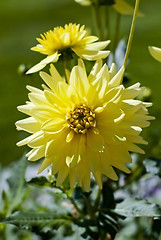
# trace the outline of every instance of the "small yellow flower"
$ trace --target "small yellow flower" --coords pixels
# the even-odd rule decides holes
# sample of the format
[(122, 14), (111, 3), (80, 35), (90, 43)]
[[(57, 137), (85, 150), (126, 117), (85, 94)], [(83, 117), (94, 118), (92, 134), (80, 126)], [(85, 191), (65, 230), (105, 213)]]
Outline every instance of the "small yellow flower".
[[(125, 1), (123, 0), (114, 0), (114, 4), (111, 5), (115, 10), (121, 14), (130, 15), (132, 15), (134, 11), (134, 8)], [(75, 2), (76, 2), (83, 6), (89, 6), (95, 3), (95, 0), (75, 0)]]
[(57, 174), (57, 186), (61, 185), (67, 176), (69, 176), (71, 188), (73, 188), (76, 182), (86, 191), (89, 191), (90, 185), (91, 173), (93, 174), (100, 188), (102, 188), (102, 174), (114, 180), (118, 179), (113, 167), (117, 168), (127, 173), (130, 172), (125, 163), (131, 163), (131, 158), (129, 151), (140, 153), (145, 152), (135, 144), (148, 144), (139, 135), (144, 127), (149, 127), (149, 120), (155, 119), (148, 115), (147, 107), (151, 106), (151, 103), (144, 102), (133, 99), (145, 90), (141, 88), (139, 82), (127, 88), (125, 88), (121, 83), (124, 72), (124, 67), (116, 74), (116, 66), (113, 64), (110, 71), (105, 63), (102, 67), (102, 60), (97, 60), (89, 75), (87, 76), (85, 67), (83, 61), (79, 60), (78, 66), (74, 67), (70, 74), (69, 82), (67, 84), (51, 63), (50, 75), (44, 72), (40, 72), (40, 75), (47, 85), (43, 91), (30, 86), (26, 87), (32, 92), (28, 94), (30, 101), (25, 105), (18, 107), (18, 110), (30, 116), (28, 118), (21, 120), (16, 123), (17, 129), (29, 132), (31, 135), (18, 143), (18, 146), (27, 145), (33, 149), (27, 153), (28, 160), (35, 161), (44, 157), (43, 162), (38, 171), (38, 174), (52, 164), (52, 175)]
[(150, 53), (153, 57), (154, 58), (160, 62), (161, 62), (161, 48), (158, 48), (153, 46), (149, 46), (149, 51)]
[(95, 36), (89, 36), (83, 26), (78, 25), (69, 23), (71, 24), (65, 24), (64, 28), (62, 27), (56, 27), (53, 31), (51, 30), (46, 33), (42, 34), (41, 35), (42, 38), (37, 38), (37, 40), (40, 44), (30, 49), (49, 56), (47, 57), (39, 63), (30, 69), (27, 73), (28, 74), (35, 72), (36, 72), (42, 69), (49, 63), (53, 62), (57, 62), (59, 58), (61, 55), (71, 57), (73, 53), (84, 59), (91, 60), (95, 60), (103, 58), (106, 58), (109, 54), (110, 52), (106, 50), (107, 51), (100, 51), (103, 49), (111, 42), (109, 41), (96, 42), (99, 38)]
[(125, 1), (123, 0), (115, 0), (115, 4), (113, 6), (114, 9), (121, 14), (128, 15), (133, 15), (134, 9), (132, 6)]

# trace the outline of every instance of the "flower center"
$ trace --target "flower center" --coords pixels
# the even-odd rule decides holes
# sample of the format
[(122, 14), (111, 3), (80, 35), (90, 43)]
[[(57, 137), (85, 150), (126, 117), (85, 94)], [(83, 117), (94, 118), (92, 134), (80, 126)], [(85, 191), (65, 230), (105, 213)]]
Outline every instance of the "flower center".
[(67, 126), (73, 130), (77, 133), (79, 133), (86, 134), (87, 130), (93, 127), (96, 127), (96, 117), (94, 112), (85, 104), (82, 104), (77, 107), (76, 107), (68, 112), (66, 116), (67, 124)]

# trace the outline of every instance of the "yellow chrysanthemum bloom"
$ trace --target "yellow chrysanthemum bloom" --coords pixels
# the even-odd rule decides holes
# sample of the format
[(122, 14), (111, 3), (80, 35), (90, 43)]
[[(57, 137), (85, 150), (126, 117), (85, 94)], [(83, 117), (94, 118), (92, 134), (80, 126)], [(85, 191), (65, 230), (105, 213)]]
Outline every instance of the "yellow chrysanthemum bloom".
[(124, 72), (124, 67), (117, 74), (114, 63), (109, 71), (106, 64), (102, 66), (102, 61), (98, 60), (93, 67), (89, 75), (87, 76), (85, 67), (82, 60), (79, 60), (79, 64), (72, 69), (68, 83), (61, 77), (53, 65), (51, 64), (50, 71), (51, 75), (44, 72), (40, 72), (41, 77), (47, 85), (43, 90), (28, 86), (30, 102), (18, 107), (18, 110), (30, 116), (31, 117), (18, 121), (16, 124), (18, 130), (24, 130), (32, 134), (18, 143), (18, 147), (26, 144), (33, 149), (27, 154), (28, 160), (35, 161), (44, 157), (44, 160), (38, 171), (38, 174), (52, 164), (52, 175), (57, 174), (57, 186), (61, 185), (67, 176), (69, 176), (71, 188), (73, 188), (76, 181), (85, 191), (89, 191), (91, 174), (92, 173), (100, 187), (102, 187), (102, 174), (114, 180), (118, 179), (113, 167), (115, 167), (127, 173), (130, 172), (125, 164), (131, 162), (131, 158), (129, 151), (140, 153), (144, 153), (144, 151), (134, 144), (148, 144), (139, 135), (144, 127), (149, 127), (149, 120), (154, 119), (148, 113), (147, 107), (151, 106), (152, 104), (133, 99), (145, 90), (137, 83), (126, 89), (121, 83)]
[[(114, 4), (111, 5), (115, 10), (121, 14), (128, 15), (132, 15), (134, 11), (134, 8), (125, 1), (123, 0), (114, 0)], [(96, 2), (93, 0), (75, 0), (75, 2), (76, 2), (83, 6), (89, 6), (93, 4), (94, 3)]]
[(106, 58), (109, 54), (110, 52), (106, 50), (107, 51), (101, 51), (111, 42), (109, 41), (96, 42), (99, 38), (95, 36), (89, 36), (83, 26), (78, 25), (69, 23), (71, 24), (66, 24), (63, 29), (63, 27), (56, 27), (53, 31), (51, 30), (46, 33), (42, 34), (41, 33), (42, 40), (41, 38), (37, 38), (37, 40), (40, 44), (30, 49), (49, 56), (47, 57), (39, 63), (30, 69), (27, 73), (28, 74), (35, 72), (36, 72), (42, 69), (49, 63), (53, 62), (57, 62), (60, 56), (62, 55), (66, 57), (72, 57), (73, 52), (74, 53), (80, 57), (84, 59), (91, 60), (96, 60)]
[(154, 57), (152, 58), (154, 58), (160, 62), (161, 62), (161, 48), (153, 47), (155, 46), (150, 46), (149, 49), (150, 54)]

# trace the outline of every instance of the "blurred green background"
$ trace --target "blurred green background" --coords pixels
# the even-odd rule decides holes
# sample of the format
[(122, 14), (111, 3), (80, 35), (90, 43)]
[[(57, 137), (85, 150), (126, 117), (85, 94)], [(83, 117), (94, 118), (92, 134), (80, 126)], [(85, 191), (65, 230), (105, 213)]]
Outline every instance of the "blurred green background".
[[(0, 83), (1, 90), (0, 99), (0, 149), (1, 163), (4, 164), (17, 160), (25, 150), (26, 147), (18, 148), (15, 143), (24, 137), (25, 133), (16, 131), (14, 122), (26, 116), (17, 111), (16, 107), (25, 103), (27, 99), (27, 91), (25, 86), (29, 84), (35, 86), (40, 86), (42, 82), (37, 73), (32, 76), (25, 76), (18, 74), (18, 66), (23, 63), (27, 65), (34, 65), (44, 57), (40, 54), (30, 51), (30, 48), (36, 44), (36, 37), (39, 37), (39, 34), (47, 31), (56, 26), (63, 25), (70, 22), (84, 24), (93, 30), (92, 33), (96, 34), (94, 23), (89, 7), (83, 7), (71, 0), (29, 0), (25, 1), (19, 0), (0, 0), (0, 74), (1, 78)], [(153, 45), (161, 47), (161, 1), (157, 0), (153, 1), (141, 0), (140, 9), (144, 14), (144, 18), (138, 18), (134, 39), (130, 56), (131, 60), (127, 70), (131, 77), (133, 82), (139, 81), (141, 84), (151, 88), (152, 92), (152, 99), (154, 104), (150, 111), (157, 119), (152, 123), (150, 128), (156, 128), (156, 132), (160, 130), (161, 105), (160, 104), (161, 98), (160, 94), (161, 82), (161, 64), (153, 59), (148, 52), (148, 46)], [(131, 22), (131, 17), (127, 16), (122, 16), (121, 29), (119, 38), (127, 38)], [(116, 12), (112, 11), (113, 21), (115, 21)], [(129, 0), (132, 5), (135, 1)]]

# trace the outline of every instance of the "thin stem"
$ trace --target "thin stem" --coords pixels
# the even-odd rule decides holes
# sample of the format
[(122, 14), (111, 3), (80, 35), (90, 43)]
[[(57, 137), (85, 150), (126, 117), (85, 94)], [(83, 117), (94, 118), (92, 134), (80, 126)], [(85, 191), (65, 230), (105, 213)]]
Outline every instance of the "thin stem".
[(68, 61), (66, 56), (64, 56), (63, 59), (64, 71), (67, 84), (69, 82), (70, 72), (68, 68)]
[(63, 188), (59, 187), (59, 188), (62, 192), (66, 194), (67, 197), (71, 202), (75, 208), (79, 213), (81, 217), (84, 217), (84, 213), (82, 211), (78, 206), (74, 200)]
[(101, 20), (100, 13), (100, 8), (98, 0), (95, 0), (94, 4), (93, 5), (94, 13), (96, 21), (97, 30), (99, 39), (101, 40), (103, 36), (101, 35), (103, 35), (102, 32)]
[(119, 36), (120, 25), (121, 19), (121, 14), (119, 13), (117, 13), (116, 19), (115, 32), (113, 44), (113, 52), (114, 52), (118, 42)]
[(68, 195), (67, 194), (68, 199), (69, 199), (76, 209), (80, 214), (83, 218), (84, 216), (84, 215), (80, 208), (79, 208), (73, 198)]
[(127, 62), (129, 55), (132, 43), (134, 33), (136, 22), (137, 15), (139, 6), (140, 0), (136, 0), (135, 5), (135, 7), (133, 17), (132, 23), (129, 36), (127, 47), (126, 54), (125, 52), (124, 66), (126, 69)]
[(5, 226), (0, 232), (0, 234), (2, 238), (2, 240), (7, 240), (6, 237), (5, 230)]
[(107, 6), (109, 5), (105, 6), (105, 17), (106, 29), (107, 33), (106, 34), (106, 39), (110, 39), (110, 17), (109, 10), (109, 6)]
[(92, 220), (95, 220), (95, 216), (93, 207), (92, 206), (89, 198), (85, 196), (84, 195), (84, 199), (86, 204), (87, 210), (89, 215)]
[(94, 205), (95, 212), (98, 207), (100, 201), (101, 193), (101, 189), (99, 187), (97, 195)]

